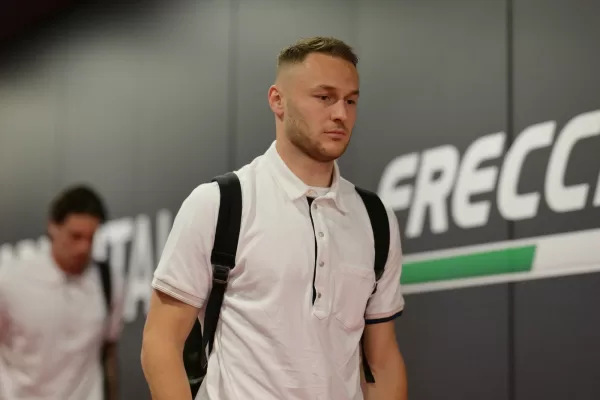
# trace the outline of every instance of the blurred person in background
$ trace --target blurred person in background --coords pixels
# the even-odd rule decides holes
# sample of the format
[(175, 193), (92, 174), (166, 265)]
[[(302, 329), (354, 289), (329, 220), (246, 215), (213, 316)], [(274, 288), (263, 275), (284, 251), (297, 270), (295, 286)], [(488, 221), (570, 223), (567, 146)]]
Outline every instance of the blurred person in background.
[(0, 400), (88, 400), (117, 399), (117, 357), (116, 346), (122, 327), (123, 296), (114, 289), (121, 287), (107, 265), (93, 262), (91, 258), (95, 233), (106, 219), (106, 212), (102, 200), (92, 189), (84, 186), (74, 186), (61, 193), (51, 202), (48, 229), (52, 251), (24, 260), (19, 260), (0, 267)]

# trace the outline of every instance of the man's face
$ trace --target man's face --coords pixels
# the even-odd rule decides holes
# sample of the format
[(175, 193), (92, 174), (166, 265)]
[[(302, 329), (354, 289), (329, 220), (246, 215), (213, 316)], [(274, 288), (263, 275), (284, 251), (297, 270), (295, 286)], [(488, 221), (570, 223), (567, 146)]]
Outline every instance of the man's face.
[(62, 224), (50, 223), (49, 231), (52, 239), (53, 252), (60, 263), (62, 268), (68, 273), (77, 274), (81, 273), (90, 261), (94, 236), (100, 224), (100, 220), (96, 217), (86, 214), (69, 214)]
[(293, 66), (288, 76), (289, 80), (283, 97), (284, 103), (283, 123), (285, 132), (289, 140), (299, 149), (313, 159), (322, 162), (332, 161), (340, 157), (345, 151), (348, 146), (357, 115), (357, 106), (359, 83), (358, 73), (354, 65), (340, 58), (318, 53), (313, 53), (307, 57), (302, 64)]

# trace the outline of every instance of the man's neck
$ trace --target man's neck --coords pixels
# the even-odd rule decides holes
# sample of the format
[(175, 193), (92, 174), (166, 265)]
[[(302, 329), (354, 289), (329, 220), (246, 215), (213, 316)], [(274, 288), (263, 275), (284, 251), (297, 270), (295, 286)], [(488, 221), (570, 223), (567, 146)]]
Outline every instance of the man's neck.
[(57, 255), (53, 247), (51, 250), (51, 256), (52, 260), (55, 265), (61, 272), (65, 272), (64, 268), (60, 259)]
[(54, 261), (54, 265), (58, 268), (58, 270), (66, 276), (69, 277), (73, 277), (81, 275), (79, 274), (74, 272), (65, 267), (64, 264), (57, 255), (53, 248), (51, 254), (52, 260)]
[(301, 180), (308, 186), (317, 187), (330, 187), (333, 176), (334, 162), (320, 162), (313, 160), (289, 142), (277, 140), (276, 143), (276, 149), (279, 155), (288, 168)]

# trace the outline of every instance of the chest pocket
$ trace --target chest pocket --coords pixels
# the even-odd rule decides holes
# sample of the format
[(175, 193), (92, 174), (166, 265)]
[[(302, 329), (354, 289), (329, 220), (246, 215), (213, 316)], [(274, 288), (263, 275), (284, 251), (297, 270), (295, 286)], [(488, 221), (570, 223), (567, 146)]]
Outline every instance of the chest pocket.
[(344, 329), (350, 332), (355, 331), (362, 330), (364, 326), (364, 316), (368, 300), (374, 289), (375, 285), (375, 274), (372, 268), (366, 268), (350, 264), (343, 264), (335, 271), (334, 278), (334, 288), (335, 292), (334, 296), (332, 313), (337, 321), (340, 322)]

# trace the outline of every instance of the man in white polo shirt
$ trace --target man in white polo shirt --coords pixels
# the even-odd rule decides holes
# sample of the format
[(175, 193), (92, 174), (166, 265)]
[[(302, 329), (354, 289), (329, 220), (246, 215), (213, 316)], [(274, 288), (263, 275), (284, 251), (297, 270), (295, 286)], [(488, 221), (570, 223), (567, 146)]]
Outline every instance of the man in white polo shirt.
[[(275, 117), (276, 140), (266, 152), (236, 172), (241, 184), (243, 204), (236, 263), (230, 275), (206, 375), (196, 399), (227, 400), (251, 399), (260, 400), (312, 400), (407, 399), (404, 361), (397, 345), (393, 319), (403, 311), (404, 302), (400, 287), (401, 251), (398, 224), (393, 212), (386, 208), (390, 229), (390, 246), (386, 265), (375, 292), (373, 233), (365, 206), (352, 184), (341, 177), (336, 161), (348, 146), (355, 120), (359, 88), (357, 58), (349, 46), (333, 38), (317, 37), (300, 41), (279, 53), (276, 82), (269, 90), (268, 100)], [(198, 186), (183, 203), (175, 220), (153, 280), (153, 295), (144, 333), (142, 364), (154, 400), (191, 399), (190, 391), (182, 359), (183, 345), (197, 317), (202, 318), (212, 283), (211, 255), (221, 193), (215, 182)], [(364, 330), (365, 353), (377, 383), (361, 385), (360, 340)]]
[(67, 189), (58, 195), (51, 204), (48, 230), (51, 244), (49, 252), (3, 265), (0, 269), (0, 400), (113, 400), (117, 399), (116, 370), (117, 362), (116, 345), (121, 328), (122, 292), (118, 289), (123, 286), (115, 274), (110, 275), (110, 285), (103, 285), (103, 279), (108, 283), (107, 265), (101, 267), (90, 262), (93, 239), (98, 227), (105, 219), (105, 209), (98, 195), (84, 185)]

